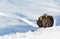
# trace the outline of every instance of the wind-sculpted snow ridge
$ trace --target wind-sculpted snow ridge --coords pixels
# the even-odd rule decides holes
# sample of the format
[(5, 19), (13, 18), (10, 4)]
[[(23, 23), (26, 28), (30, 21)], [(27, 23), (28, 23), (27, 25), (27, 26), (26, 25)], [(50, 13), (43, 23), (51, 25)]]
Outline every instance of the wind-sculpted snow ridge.
[(12, 34), (1, 36), (0, 35), (0, 39), (60, 39), (60, 26), (55, 26), (55, 27), (43, 29), (44, 28), (40, 29), (39, 29), (35, 31), (34, 32), (30, 31), (26, 33), (22, 33), (18, 32), (16, 34)]
[[(60, 4), (59, 0), (23, 0), (25, 1), (21, 0), (0, 0), (0, 12), (3, 12), (9, 14), (9, 13), (14, 14), (12, 13), (20, 12), (30, 18), (31, 19), (35, 19), (40, 15), (44, 13), (46, 13), (53, 15), (60, 15)], [(25, 13), (26, 14), (24, 14), (24, 13)], [(53, 14), (51, 14), (51, 13), (52, 13)], [(34, 14), (34, 15), (33, 16), (33, 14)]]
[[(1, 18), (0, 22), (1, 20), (0, 24), (1, 22), (0, 26), (3, 27), (9, 25), (7, 26), (12, 25), (12, 26), (17, 25), (24, 25), (22, 24), (27, 25), (27, 24), (35, 27), (38, 27), (37, 24), (30, 20), (28, 20), (30, 19), (21, 14), (15, 13), (17, 14), (7, 14), (0, 12), (0, 20)], [(11, 15), (11, 16), (10, 17), (10, 15)], [(12, 22), (13, 22), (13, 23), (12, 24)]]

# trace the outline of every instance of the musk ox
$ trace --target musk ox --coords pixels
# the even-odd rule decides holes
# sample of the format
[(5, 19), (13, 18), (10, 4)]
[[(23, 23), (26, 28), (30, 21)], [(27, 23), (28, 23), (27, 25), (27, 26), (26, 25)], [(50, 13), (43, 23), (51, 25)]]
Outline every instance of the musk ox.
[(54, 20), (52, 16), (47, 14), (44, 14), (38, 18), (37, 23), (37, 24), (39, 28), (43, 28), (52, 27), (54, 23)]

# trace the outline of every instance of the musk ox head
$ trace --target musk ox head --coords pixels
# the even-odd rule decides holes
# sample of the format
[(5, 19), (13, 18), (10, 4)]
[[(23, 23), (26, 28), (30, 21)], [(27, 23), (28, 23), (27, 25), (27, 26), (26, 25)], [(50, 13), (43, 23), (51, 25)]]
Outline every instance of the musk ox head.
[(47, 14), (44, 14), (38, 18), (37, 23), (37, 24), (39, 27), (39, 28), (43, 27), (42, 28), (52, 27), (54, 23), (54, 21), (53, 17)]

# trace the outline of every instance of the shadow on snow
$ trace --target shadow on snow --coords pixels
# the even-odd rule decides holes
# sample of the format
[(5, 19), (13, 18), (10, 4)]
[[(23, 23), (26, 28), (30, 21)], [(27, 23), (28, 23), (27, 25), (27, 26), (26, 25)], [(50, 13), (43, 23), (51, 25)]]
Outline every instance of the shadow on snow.
[(11, 33), (22, 32), (24, 33), (30, 31), (30, 30), (34, 30), (38, 29), (38, 28), (31, 26), (27, 25), (29, 26), (26, 25), (24, 26), (12, 26), (10, 27), (0, 28), (0, 36), (11, 34)]

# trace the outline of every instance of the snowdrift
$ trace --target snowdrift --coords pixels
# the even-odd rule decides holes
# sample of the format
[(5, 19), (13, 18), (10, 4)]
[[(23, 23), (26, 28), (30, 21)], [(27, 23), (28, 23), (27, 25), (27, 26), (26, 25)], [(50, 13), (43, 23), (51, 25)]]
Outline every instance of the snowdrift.
[(44, 28), (40, 29), (39, 29), (35, 31), (34, 32), (30, 31), (26, 33), (22, 33), (18, 32), (16, 34), (12, 34), (1, 36), (0, 35), (0, 39), (60, 39), (60, 26), (56, 26), (56, 27), (49, 28), (43, 29)]

